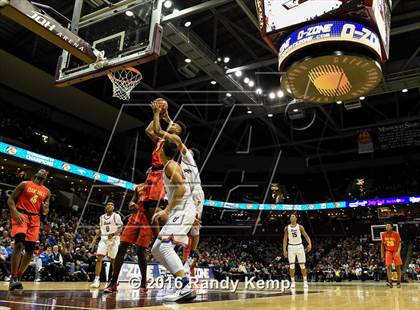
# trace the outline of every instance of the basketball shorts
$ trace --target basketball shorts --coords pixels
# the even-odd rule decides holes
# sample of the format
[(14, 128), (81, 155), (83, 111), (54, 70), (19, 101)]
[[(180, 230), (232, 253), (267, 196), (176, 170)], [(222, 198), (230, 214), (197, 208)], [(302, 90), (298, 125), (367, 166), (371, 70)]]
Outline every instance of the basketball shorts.
[(40, 224), (40, 216), (38, 215), (32, 215), (21, 213), (22, 216), (24, 220), (23, 223), (19, 224), (15, 219), (16, 218), (12, 217), (11, 222), (11, 236), (13, 237), (19, 234), (23, 233), (25, 236), (25, 241), (32, 242), (37, 242), (39, 238)]
[(181, 245), (185, 247), (188, 245), (188, 235), (194, 222), (196, 215), (196, 207), (193, 201), (175, 207), (170, 214), (167, 222), (162, 228), (158, 236), (159, 239), (163, 242), (171, 242), (177, 245)]
[[(201, 192), (195, 193), (194, 192), (192, 197), (194, 202), (196, 206), (196, 218), (197, 216), (200, 220), (202, 216), (202, 215), (204, 199), (204, 192), (200, 191)], [(199, 236), (200, 228), (200, 226), (194, 226), (191, 228), (190, 235), (191, 236)]]
[(133, 244), (146, 248), (148, 248), (153, 237), (153, 233), (147, 218), (144, 213), (134, 213), (130, 218), (127, 224), (123, 230), (120, 238), (121, 242)]
[(101, 236), (100, 242), (99, 242), (97, 251), (97, 255), (100, 255), (107, 256), (111, 259), (113, 259), (117, 256), (118, 249), (120, 242), (120, 238), (121, 237), (117, 236), (112, 237), (114, 238), (108, 239), (108, 236)]
[(393, 262), (395, 266), (401, 266), (402, 264), (402, 260), (400, 256), (400, 255), (397, 254), (397, 251), (386, 251), (385, 256), (385, 265), (387, 266), (392, 265)]
[(295, 245), (288, 244), (288, 256), (289, 264), (293, 264), (298, 263), (302, 264), (306, 263), (306, 256), (303, 244)]
[(162, 170), (156, 170), (158, 171), (153, 171), (149, 173), (145, 182), (144, 191), (144, 201), (157, 201), (164, 200), (165, 196), (165, 193), (163, 181)]

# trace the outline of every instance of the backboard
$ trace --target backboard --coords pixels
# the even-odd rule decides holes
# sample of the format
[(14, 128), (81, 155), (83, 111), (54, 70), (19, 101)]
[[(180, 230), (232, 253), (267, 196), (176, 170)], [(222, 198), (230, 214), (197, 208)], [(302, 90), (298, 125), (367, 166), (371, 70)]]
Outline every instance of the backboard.
[(76, 0), (71, 27), (72, 31), (91, 45), (94, 49), (103, 53), (103, 59), (90, 64), (84, 63), (64, 50), (58, 61), (56, 73), (56, 86), (66, 86), (103, 75), (111, 71), (117, 71), (127, 67), (134, 66), (151, 61), (159, 57), (162, 37), (162, 29), (160, 25), (163, 0), (124, 0), (110, 6), (98, 10), (84, 16), (80, 13), (78, 18), (78, 13), (82, 12), (83, 0)]

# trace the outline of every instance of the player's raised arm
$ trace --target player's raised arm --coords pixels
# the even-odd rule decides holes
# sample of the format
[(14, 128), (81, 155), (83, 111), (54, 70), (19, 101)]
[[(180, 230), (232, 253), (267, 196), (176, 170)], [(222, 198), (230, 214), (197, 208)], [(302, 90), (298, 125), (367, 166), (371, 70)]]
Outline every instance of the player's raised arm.
[(311, 251), (312, 247), (311, 240), (309, 236), (306, 232), (306, 231), (302, 225), (299, 225), (301, 233), (304, 237), (308, 244), (307, 248), (306, 249), (307, 252)]
[(283, 246), (283, 254), (286, 259), (287, 257), (287, 250), (288, 236), (287, 225), (284, 229)]
[(146, 135), (155, 143), (157, 143), (159, 139), (159, 138), (155, 133), (153, 129), (153, 125), (154, 121), (152, 120), (149, 124), (145, 130)]
[[(184, 144), (179, 136), (175, 134), (169, 133), (166, 131), (162, 130), (160, 123), (161, 106), (156, 102), (152, 102), (152, 109), (154, 114), (153, 123), (153, 128), (155, 135), (159, 138), (166, 139), (173, 143), (177, 145), (178, 150), (183, 154), (185, 155), (186, 154), (188, 150)], [(169, 116), (166, 111), (166, 115), (165, 118), (171, 122)]]
[(20, 195), (25, 187), (26, 181), (25, 181), (23, 182), (22, 182), (17, 186), (9, 197), (7, 201), (7, 204), (11, 213), (11, 216), (14, 217), (19, 224), (23, 223), (24, 220), (21, 213), (17, 210), (16, 205), (16, 203)]

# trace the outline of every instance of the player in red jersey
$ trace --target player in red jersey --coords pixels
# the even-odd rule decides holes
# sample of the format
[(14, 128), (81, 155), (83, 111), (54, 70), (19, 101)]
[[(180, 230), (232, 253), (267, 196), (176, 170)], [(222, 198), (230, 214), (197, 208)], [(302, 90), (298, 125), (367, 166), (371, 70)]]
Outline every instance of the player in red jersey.
[[(160, 157), (160, 152), (163, 146), (165, 139), (158, 136), (154, 130), (154, 118), (152, 120), (145, 131), (147, 135), (156, 145), (152, 155), (152, 161), (151, 172), (149, 173), (145, 182), (145, 196), (144, 205), (145, 209), (154, 208), (161, 206), (165, 196), (165, 190), (164, 190), (162, 174), (163, 164)], [(161, 118), (169, 124), (167, 131), (167, 133), (176, 135), (181, 137), (185, 134), (186, 128), (185, 124), (180, 121), (173, 122), (169, 116), (167, 108)], [(151, 102), (161, 105), (167, 105), (166, 99), (158, 98)], [(156, 235), (159, 233), (159, 226), (154, 223), (154, 231)]]
[(143, 183), (136, 186), (133, 196), (129, 204), (129, 209), (134, 211), (130, 217), (127, 224), (124, 228), (120, 237), (120, 244), (118, 248), (118, 252), (116, 256), (111, 280), (104, 292), (109, 293), (115, 292), (117, 290), (119, 274), (124, 261), (124, 257), (130, 244), (135, 244), (137, 248), (138, 263), (141, 273), (141, 279), (140, 292), (143, 293), (147, 292), (147, 271), (146, 250), (149, 246), (153, 236), (152, 230), (150, 226), (151, 219), (154, 213), (154, 209), (144, 210), (145, 186)]
[[(7, 201), (11, 214), (11, 234), (15, 241), (15, 245), (11, 260), (11, 278), (9, 286), (10, 291), (17, 289), (23, 289), (20, 279), (30, 263), (34, 249), (39, 237), (40, 223), (40, 214), (47, 215), (49, 210), (50, 191), (43, 185), (48, 175), (47, 171), (43, 169), (39, 169), (36, 173), (31, 181), (25, 181), (20, 183), (11, 194)], [(23, 250), (25, 250), (24, 255), (21, 255)]]
[[(150, 226), (152, 217), (157, 207), (163, 205), (165, 194), (162, 174), (163, 164), (160, 158), (160, 151), (163, 146), (164, 139), (160, 139), (154, 132), (154, 121), (153, 119), (146, 129), (146, 134), (156, 145), (152, 155), (152, 165), (144, 183), (136, 187), (135, 192), (129, 206), (129, 210), (138, 210), (130, 218), (128, 223), (121, 235), (119, 248), (116, 258), (112, 277), (110, 282), (104, 292), (109, 293), (117, 291), (119, 273), (122, 266), (124, 257), (128, 247), (131, 244), (136, 244), (137, 250), (138, 261), (142, 277), (141, 281), (140, 292), (143, 293), (147, 292), (146, 283), (147, 285), (147, 264), (145, 252), (148, 247), (153, 236), (153, 232)], [(180, 121), (173, 123), (166, 110), (164, 117), (162, 117), (169, 125), (168, 133), (174, 134), (180, 136), (185, 133), (185, 125)], [(156, 221), (152, 227), (156, 236), (159, 232), (159, 225)], [(160, 104), (168, 102), (161, 98), (159, 98), (153, 101)]]
[(382, 259), (385, 259), (385, 263), (387, 270), (387, 285), (392, 288), (392, 264), (393, 262), (397, 271), (397, 287), (400, 288), (401, 278), (401, 270), (402, 260), (400, 255), (401, 247), (401, 239), (399, 233), (395, 231), (393, 231), (393, 227), (392, 223), (386, 223), (386, 232), (383, 233), (381, 237), (382, 240), (381, 245), (381, 255)]

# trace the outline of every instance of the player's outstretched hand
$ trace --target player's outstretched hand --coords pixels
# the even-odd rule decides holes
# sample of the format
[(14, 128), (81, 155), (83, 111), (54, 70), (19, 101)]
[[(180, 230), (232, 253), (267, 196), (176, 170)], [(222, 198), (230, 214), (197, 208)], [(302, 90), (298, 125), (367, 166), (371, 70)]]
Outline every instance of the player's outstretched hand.
[(13, 216), (18, 224), (22, 224), (24, 222), (24, 218), (22, 214), (18, 211), (15, 211), (13, 215)]

